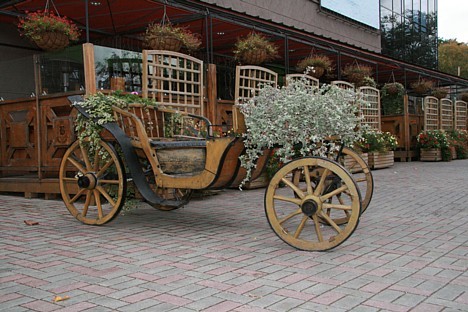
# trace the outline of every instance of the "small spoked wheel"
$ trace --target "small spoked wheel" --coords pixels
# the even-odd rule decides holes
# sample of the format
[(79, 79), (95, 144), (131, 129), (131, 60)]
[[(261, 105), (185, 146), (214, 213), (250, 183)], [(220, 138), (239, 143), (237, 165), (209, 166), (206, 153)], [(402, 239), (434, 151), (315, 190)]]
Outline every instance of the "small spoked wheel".
[[(194, 190), (188, 189), (166, 188), (162, 188), (156, 187), (156, 193), (162, 198), (163, 198), (167, 200), (174, 200), (187, 201), (191, 198), (193, 191)], [(159, 210), (164, 211), (171, 211), (179, 208), (181, 208), (176, 206), (158, 205), (153, 205), (153, 207)]]
[(118, 215), (124, 203), (126, 194), (126, 176), (122, 162), (115, 150), (111, 145), (101, 140), (95, 150), (91, 151), (90, 143), (85, 141), (81, 143), (77, 140), (66, 151), (62, 159), (59, 172), (60, 191), (67, 208), (74, 217), (85, 224), (96, 225), (104, 224), (110, 221)]
[[(270, 182), (265, 194), (265, 209), (268, 221), (274, 232), (284, 241), (297, 249), (309, 251), (323, 251), (331, 249), (343, 243), (353, 232), (358, 224), (361, 207), (361, 196), (357, 186), (350, 174), (340, 165), (336, 162), (325, 158), (315, 157), (306, 157), (291, 161), (278, 170)], [(347, 222), (338, 225), (334, 220), (344, 214), (347, 218)]]

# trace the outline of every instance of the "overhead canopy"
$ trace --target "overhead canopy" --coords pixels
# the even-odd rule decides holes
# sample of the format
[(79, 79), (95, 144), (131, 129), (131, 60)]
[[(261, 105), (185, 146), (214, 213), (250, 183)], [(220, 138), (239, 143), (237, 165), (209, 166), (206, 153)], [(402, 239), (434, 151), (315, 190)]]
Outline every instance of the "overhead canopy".
[[(169, 0), (165, 1), (147, 0), (102, 0), (98, 1), (68, 0), (50, 1), (50, 8), (57, 10), (59, 14), (67, 16), (83, 29), (82, 42), (88, 41), (95, 43), (109, 45), (119, 48), (138, 50), (142, 50), (142, 36), (148, 24), (161, 22), (165, 10), (171, 23), (179, 25), (201, 35), (204, 55), (202, 56), (209, 62), (214, 62), (216, 56), (220, 55), (231, 56), (236, 39), (247, 34), (252, 30), (265, 33), (279, 48), (281, 57), (273, 62), (284, 68), (286, 72), (293, 71), (297, 61), (313, 52), (329, 56), (335, 63), (337, 69), (336, 78), (341, 78), (340, 70), (347, 64), (357, 62), (373, 66), (376, 82), (385, 83), (394, 79), (408, 86), (413, 81), (423, 78), (433, 79), (440, 86), (456, 85), (462, 88), (468, 88), (468, 80), (387, 57), (380, 54), (341, 43), (280, 24), (219, 7), (192, 0)], [(17, 23), (17, 18), (31, 11), (44, 10), (46, 0), (9, 0), (0, 5), (0, 23)]]

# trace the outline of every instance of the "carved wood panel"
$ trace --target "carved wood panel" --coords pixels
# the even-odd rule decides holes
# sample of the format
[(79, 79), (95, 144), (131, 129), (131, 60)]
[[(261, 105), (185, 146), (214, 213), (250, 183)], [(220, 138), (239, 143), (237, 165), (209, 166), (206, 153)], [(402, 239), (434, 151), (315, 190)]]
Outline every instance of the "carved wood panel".
[(0, 105), (0, 166), (13, 170), (20, 170), (24, 171), (33, 170), (37, 163), (36, 121), (35, 104), (34, 99), (12, 104), (4, 104)]

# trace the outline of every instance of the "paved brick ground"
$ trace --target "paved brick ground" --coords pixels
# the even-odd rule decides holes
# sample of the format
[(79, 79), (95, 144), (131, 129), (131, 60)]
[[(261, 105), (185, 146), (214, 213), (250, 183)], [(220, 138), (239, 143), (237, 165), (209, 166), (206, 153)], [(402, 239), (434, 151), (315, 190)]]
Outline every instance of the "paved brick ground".
[[(270, 229), (263, 212), (263, 190), (242, 191), (228, 190), (217, 195), (195, 200), (180, 210), (162, 213), (142, 203), (135, 212), (117, 218), (114, 222), (100, 227), (82, 225), (69, 214), (61, 202), (0, 195), (0, 311), (296, 311), (468, 311), (468, 160), (457, 160), (446, 163), (396, 163), (393, 168), (374, 171), (375, 187), (374, 198), (354, 234), (344, 244), (329, 252), (306, 252), (296, 251), (278, 239)], [(65, 301), (52, 303), (55, 295), (71, 297)], [(36, 220), (40, 225), (27, 226), (23, 220)]]

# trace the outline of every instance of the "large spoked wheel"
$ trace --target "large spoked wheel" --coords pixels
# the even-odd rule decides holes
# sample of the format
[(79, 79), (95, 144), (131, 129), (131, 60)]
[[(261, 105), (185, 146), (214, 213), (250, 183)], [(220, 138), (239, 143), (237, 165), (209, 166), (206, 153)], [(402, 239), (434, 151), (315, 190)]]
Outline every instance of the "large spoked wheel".
[(101, 140), (96, 150), (91, 153), (89, 141), (81, 143), (77, 140), (68, 148), (63, 157), (60, 167), (59, 176), (60, 188), (62, 197), (70, 213), (77, 219), (85, 224), (96, 225), (104, 224), (110, 221), (118, 215), (124, 203), (126, 194), (126, 176), (122, 162), (120, 158), (113, 147), (107, 143)]
[(368, 165), (365, 161), (357, 152), (350, 148), (344, 147), (340, 156), (338, 162), (342, 165), (351, 173), (353, 178), (357, 184), (362, 197), (362, 201), (361, 214), (366, 210), (370, 203), (372, 198), (374, 186), (372, 173)]
[[(278, 170), (270, 182), (265, 194), (265, 209), (268, 220), (273, 231), (284, 241), (297, 249), (309, 251), (323, 251), (331, 249), (343, 243), (353, 232), (358, 224), (361, 207), (361, 196), (356, 184), (348, 172), (340, 165), (334, 161), (318, 157), (307, 157), (293, 160)], [(341, 215), (344, 211), (347, 217), (347, 222), (343, 224), (337, 224), (334, 220), (337, 214)], [(337, 201), (332, 201), (331, 198), (337, 198)]]

